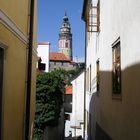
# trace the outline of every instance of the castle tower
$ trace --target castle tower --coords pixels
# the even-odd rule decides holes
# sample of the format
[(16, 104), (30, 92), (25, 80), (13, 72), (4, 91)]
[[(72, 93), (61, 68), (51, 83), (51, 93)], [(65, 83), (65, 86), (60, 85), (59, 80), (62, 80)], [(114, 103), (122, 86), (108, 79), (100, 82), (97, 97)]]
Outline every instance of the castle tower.
[(63, 53), (63, 55), (64, 53), (66, 57), (70, 60), (72, 60), (72, 38), (71, 29), (68, 17), (67, 16), (65, 12), (65, 16), (63, 18), (63, 22), (60, 29), (59, 38), (59, 52)]

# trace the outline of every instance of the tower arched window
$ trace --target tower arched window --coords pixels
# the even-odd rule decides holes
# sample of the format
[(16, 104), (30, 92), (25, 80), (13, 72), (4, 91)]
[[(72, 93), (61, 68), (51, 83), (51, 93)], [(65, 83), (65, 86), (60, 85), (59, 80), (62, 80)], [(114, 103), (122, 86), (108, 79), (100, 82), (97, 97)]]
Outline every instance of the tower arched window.
[(68, 48), (68, 42), (65, 43), (66, 48)]

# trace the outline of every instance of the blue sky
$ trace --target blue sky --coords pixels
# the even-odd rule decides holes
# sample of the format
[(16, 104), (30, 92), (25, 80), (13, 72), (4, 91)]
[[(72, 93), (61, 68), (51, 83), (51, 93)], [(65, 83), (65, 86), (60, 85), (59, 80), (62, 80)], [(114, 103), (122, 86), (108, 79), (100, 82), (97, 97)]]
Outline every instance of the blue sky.
[(84, 21), (82, 21), (81, 16), (83, 4), (83, 0), (38, 0), (38, 20), (37, 27), (38, 25), (37, 34), (37, 41), (40, 42), (50, 42), (51, 44), (50, 51), (58, 51), (58, 45), (59, 33), (65, 11), (67, 11), (67, 15), (69, 19), (71, 25), (71, 29), (73, 36), (73, 56), (76, 57), (76, 55), (79, 62), (84, 56), (84, 46), (85, 42), (84, 37)]

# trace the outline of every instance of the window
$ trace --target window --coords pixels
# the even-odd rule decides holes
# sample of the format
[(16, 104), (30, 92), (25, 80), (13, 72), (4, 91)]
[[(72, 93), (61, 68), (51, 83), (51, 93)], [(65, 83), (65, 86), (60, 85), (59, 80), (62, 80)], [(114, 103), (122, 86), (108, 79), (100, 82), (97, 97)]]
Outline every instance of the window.
[(40, 70), (44, 70), (44, 72), (46, 68), (46, 64), (45, 63), (41, 63), (42, 59), (41, 61), (41, 56), (38, 61), (38, 69)]
[(86, 91), (89, 91), (89, 69), (88, 67), (86, 74)]
[(39, 70), (41, 70), (45, 71), (46, 67), (46, 64), (44, 63), (39, 63), (38, 66)]
[(97, 32), (101, 31), (100, 30), (100, 0), (98, 0), (97, 9)]
[(65, 119), (66, 120), (70, 121), (70, 114), (66, 114), (64, 115)]
[(88, 6), (87, 19), (87, 32), (99, 32), (100, 30), (100, 0), (98, 0), (98, 1), (97, 5), (94, 4), (90, 2), (88, 5), (90, 6)]
[(89, 114), (87, 110), (85, 113), (85, 130), (88, 130), (89, 116)]
[(121, 92), (121, 60), (120, 56), (121, 58), (120, 49), (120, 41), (117, 42), (117, 44), (116, 42), (114, 46), (113, 44), (112, 52), (113, 66), (112, 79), (112, 83), (113, 85), (112, 84), (113, 94), (120, 94)]
[(86, 91), (90, 92), (91, 90), (91, 64), (87, 70), (86, 75)]
[(66, 48), (68, 48), (68, 42), (65, 43)]
[(99, 60), (97, 60), (96, 65), (96, 75), (97, 85), (96, 89), (97, 87), (97, 91), (99, 91), (100, 83), (100, 77), (99, 64)]
[(90, 65), (89, 78), (90, 82), (89, 80), (90, 84), (89, 87), (90, 85), (90, 93), (91, 91), (91, 85), (92, 87), (91, 82), (91, 65)]

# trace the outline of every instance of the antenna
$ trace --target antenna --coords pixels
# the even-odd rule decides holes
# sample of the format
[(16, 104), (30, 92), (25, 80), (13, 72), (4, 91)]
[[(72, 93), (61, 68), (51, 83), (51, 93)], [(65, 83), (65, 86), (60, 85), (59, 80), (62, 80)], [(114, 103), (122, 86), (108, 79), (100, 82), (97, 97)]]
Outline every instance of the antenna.
[(67, 16), (67, 11), (65, 9), (65, 16)]

